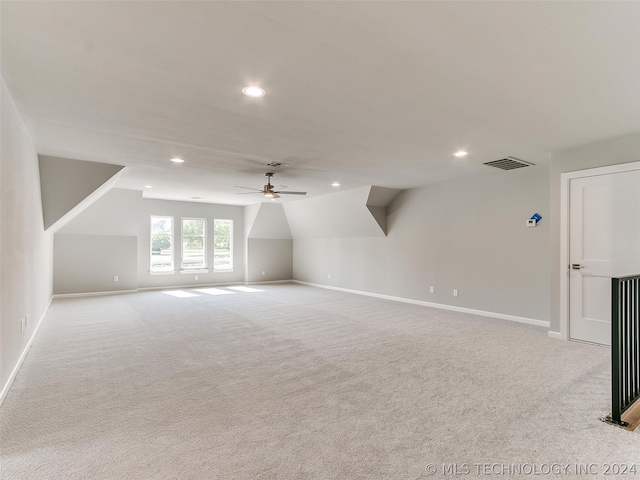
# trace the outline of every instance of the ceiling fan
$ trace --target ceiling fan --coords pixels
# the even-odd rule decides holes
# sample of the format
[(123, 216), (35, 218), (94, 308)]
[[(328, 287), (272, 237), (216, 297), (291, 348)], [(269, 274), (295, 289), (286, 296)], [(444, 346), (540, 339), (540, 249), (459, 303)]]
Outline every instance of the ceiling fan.
[(269, 172), (265, 174), (268, 179), (267, 183), (262, 190), (248, 187), (240, 186), (236, 186), (236, 188), (240, 188), (252, 190), (254, 191), (250, 192), (238, 192), (238, 194), (251, 194), (262, 193), (265, 197), (274, 199), (279, 197), (284, 194), (289, 195), (306, 195), (307, 192), (281, 191), (276, 191), (274, 186), (271, 184), (271, 180), (274, 175), (274, 173)]

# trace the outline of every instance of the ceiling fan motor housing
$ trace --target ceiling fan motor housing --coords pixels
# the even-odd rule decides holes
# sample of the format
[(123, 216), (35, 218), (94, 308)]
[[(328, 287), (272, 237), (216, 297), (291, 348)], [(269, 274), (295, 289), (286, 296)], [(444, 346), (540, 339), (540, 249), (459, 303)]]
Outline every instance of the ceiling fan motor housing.
[[(265, 197), (274, 198), (280, 198), (279, 194), (296, 195), (306, 195), (306, 192), (280, 191), (275, 191), (275, 187), (271, 184), (271, 180), (274, 175), (272, 172), (268, 172), (264, 175), (268, 178), (267, 184), (263, 186), (262, 191), (255, 189), (247, 187), (238, 187), (241, 188), (247, 188), (251, 190), (257, 190), (250, 193), (262, 193)], [(287, 188), (286, 186), (282, 185), (282, 187)]]
[(275, 173), (269, 172), (268, 171), (265, 175), (268, 179), (268, 181), (266, 185), (264, 185), (264, 192), (267, 193), (274, 193), (273, 191), (274, 187), (272, 186), (270, 182), (274, 174)]

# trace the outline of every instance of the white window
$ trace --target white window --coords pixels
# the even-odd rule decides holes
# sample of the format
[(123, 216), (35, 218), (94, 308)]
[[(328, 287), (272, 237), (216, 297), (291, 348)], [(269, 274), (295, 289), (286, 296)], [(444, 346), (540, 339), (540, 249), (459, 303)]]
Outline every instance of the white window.
[(205, 236), (206, 228), (206, 220), (199, 218), (182, 218), (182, 253), (181, 270), (191, 270), (206, 269), (206, 240)]
[(233, 270), (233, 251), (232, 247), (233, 243), (233, 220), (229, 219), (214, 219), (214, 270)]
[(173, 254), (173, 217), (157, 216), (151, 216), (151, 237), (150, 273), (165, 273), (174, 271)]

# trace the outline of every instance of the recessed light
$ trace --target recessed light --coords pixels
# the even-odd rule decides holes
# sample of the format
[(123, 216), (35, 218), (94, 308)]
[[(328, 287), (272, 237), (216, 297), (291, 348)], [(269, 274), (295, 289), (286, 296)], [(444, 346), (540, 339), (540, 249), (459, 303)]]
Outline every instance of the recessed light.
[(176, 157), (177, 158), (171, 158), (170, 161), (176, 163), (184, 163), (184, 160), (181, 159)]
[(459, 150), (453, 154), (454, 156), (459, 158), (464, 157), (468, 155), (468, 152), (463, 150)]
[(330, 185), (334, 187), (339, 187), (340, 185), (340, 183), (338, 182), (334, 182)]
[(247, 96), (249, 97), (253, 97), (255, 98), (264, 96), (266, 92), (263, 88), (256, 86), (247, 86), (242, 89), (242, 93)]
[(145, 185), (144, 188), (150, 189), (154, 188), (153, 186), (149, 185)]

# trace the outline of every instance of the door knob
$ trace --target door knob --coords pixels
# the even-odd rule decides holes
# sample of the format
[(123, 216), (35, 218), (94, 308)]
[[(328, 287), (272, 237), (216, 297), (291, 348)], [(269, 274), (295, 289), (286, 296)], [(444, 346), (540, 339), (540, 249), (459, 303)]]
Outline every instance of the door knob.
[(575, 264), (575, 263), (571, 265), (571, 268), (574, 270), (578, 270), (584, 268), (584, 266), (579, 264)]

